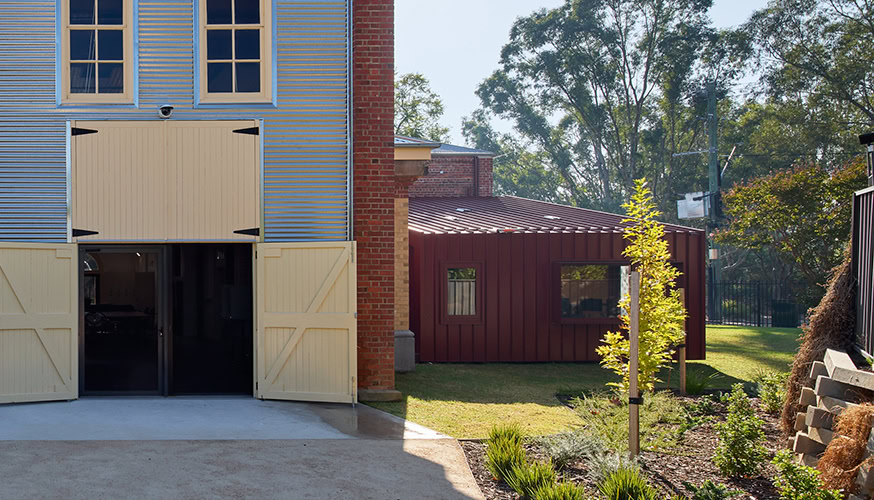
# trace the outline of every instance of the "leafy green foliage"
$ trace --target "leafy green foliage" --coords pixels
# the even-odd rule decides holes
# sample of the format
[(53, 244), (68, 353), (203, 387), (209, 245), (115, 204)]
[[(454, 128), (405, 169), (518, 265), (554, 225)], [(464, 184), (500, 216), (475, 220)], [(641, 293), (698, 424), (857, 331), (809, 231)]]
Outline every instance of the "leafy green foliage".
[(718, 382), (721, 377), (719, 373), (713, 372), (708, 374), (703, 370), (691, 369), (687, 371), (686, 380), (686, 393), (690, 395), (701, 395), (714, 386)]
[[(629, 242), (622, 254), (631, 261), (634, 269), (640, 272), (639, 357), (639, 386), (642, 391), (652, 391), (656, 382), (660, 382), (657, 376), (659, 370), (670, 365), (674, 354), (674, 347), (685, 340), (684, 323), (686, 314), (674, 283), (681, 273), (669, 263), (670, 254), (663, 225), (655, 220), (660, 214), (656, 209), (651, 193), (644, 178), (635, 181), (635, 191), (630, 201), (623, 205), (628, 217), (624, 221), (634, 224), (625, 230), (624, 236)], [(622, 382), (611, 384), (624, 393), (628, 391), (629, 377), (629, 356), (630, 344), (625, 332), (607, 332), (596, 352), (602, 357), (601, 364), (621, 377)], [(624, 313), (620, 316), (622, 330), (630, 333), (630, 294), (626, 294), (619, 303)]]
[(724, 475), (733, 477), (744, 476), (751, 476), (757, 473), (767, 456), (767, 451), (763, 445), (765, 438), (763, 428), (764, 422), (759, 418), (755, 414), (750, 401), (743, 389), (743, 384), (735, 384), (727, 399), (728, 411), (725, 422), (716, 425), (719, 442), (713, 458), (714, 463)]
[[(596, 436), (603, 441), (604, 445), (601, 449), (609, 449), (624, 454), (628, 448), (628, 422), (629, 414), (627, 400), (616, 400), (606, 396), (589, 396), (573, 400), (574, 411), (580, 416), (583, 423), (582, 430), (589, 436)], [(640, 411), (640, 441), (642, 449), (654, 451), (670, 450), (678, 445), (679, 437), (677, 426), (684, 422), (686, 413), (680, 400), (668, 392), (658, 392), (646, 396)], [(586, 463), (590, 463), (591, 459), (587, 456)]]
[(793, 453), (787, 449), (777, 453), (772, 463), (777, 470), (777, 474), (773, 481), (775, 487), (780, 493), (780, 498), (784, 500), (841, 500), (843, 496), (840, 491), (826, 489), (822, 481), (819, 477), (820, 472), (814, 468), (798, 464)]
[(525, 464), (526, 458), (521, 432), (517, 426), (504, 425), (494, 427), (490, 432), (486, 448), (486, 468), (498, 479), (506, 481), (511, 474), (514, 468)]
[(575, 205), (615, 211), (633, 188), (633, 179), (646, 174), (662, 193), (687, 192), (703, 175), (695, 158), (672, 156), (676, 152), (705, 149), (701, 103), (688, 104), (690, 90), (697, 86), (695, 71), (703, 65), (720, 68), (719, 77), (727, 76), (730, 66), (718, 50), (708, 50), (719, 41), (707, 15), (711, 1), (681, 0), (666, 2), (647, 0), (624, 0), (619, 2), (567, 0), (557, 8), (540, 10), (516, 21), (501, 54), (501, 68), (483, 82), (477, 92), (484, 108), (504, 119), (512, 120), (521, 138), (544, 159), (549, 171), (561, 177), (561, 186)]
[(777, 413), (782, 410), (786, 397), (786, 384), (789, 374), (770, 371), (759, 374), (756, 378), (757, 389), (761, 404), (764, 410), (769, 413)]
[(449, 129), (438, 123), (444, 112), (444, 108), (441, 98), (431, 89), (428, 79), (418, 73), (410, 73), (396, 77), (395, 88), (394, 125), (396, 134), (412, 137), (442, 142), (448, 140)]
[(867, 183), (864, 160), (857, 160), (833, 171), (814, 165), (801, 165), (734, 186), (724, 198), (725, 211), (730, 221), (728, 227), (717, 232), (715, 237), (719, 242), (743, 249), (756, 250), (770, 249), (779, 257), (797, 269), (816, 297), (822, 296), (821, 284), (825, 283), (831, 269), (840, 263), (843, 250), (850, 235), (853, 192), (864, 187)]
[(582, 500), (588, 498), (584, 489), (571, 482), (561, 482), (543, 486), (535, 492), (534, 500)]
[(716, 484), (709, 479), (697, 487), (685, 480), (682, 484), (692, 495), (692, 500), (722, 500), (731, 498), (743, 494), (743, 490), (729, 489), (725, 484)]
[(582, 432), (577, 431), (575, 432), (570, 432), (544, 437), (539, 440), (540, 449), (549, 457), (557, 470), (561, 470), (568, 465), (594, 453), (603, 449), (603, 444), (600, 440)]
[(532, 463), (524, 463), (514, 466), (505, 480), (511, 488), (524, 498), (534, 498), (537, 491), (543, 487), (555, 484), (557, 479), (553, 464), (547, 463), (534, 462)]
[(597, 489), (605, 500), (656, 500), (660, 497), (657, 489), (651, 485), (639, 470), (635, 468), (624, 468), (616, 471), (607, 476), (597, 485)]

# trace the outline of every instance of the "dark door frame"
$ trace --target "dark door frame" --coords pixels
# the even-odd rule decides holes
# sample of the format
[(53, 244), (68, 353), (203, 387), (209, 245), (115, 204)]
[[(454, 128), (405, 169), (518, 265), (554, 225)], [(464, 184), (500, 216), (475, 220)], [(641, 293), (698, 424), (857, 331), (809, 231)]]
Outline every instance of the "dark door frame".
[[(170, 351), (169, 346), (170, 332), (168, 327), (172, 324), (170, 316), (168, 281), (169, 270), (168, 255), (168, 246), (164, 244), (103, 244), (87, 242), (78, 244), (78, 265), (79, 291), (78, 306), (79, 324), (78, 347), (79, 393), (86, 396), (93, 395), (152, 395), (167, 396), (169, 387), (168, 380), (168, 372)], [(140, 252), (157, 254), (158, 264), (156, 280), (157, 325), (159, 333), (156, 344), (158, 352), (158, 390), (145, 392), (135, 391), (85, 391), (85, 352), (84, 337), (85, 333), (84, 316), (85, 283), (84, 276), (84, 258), (86, 254), (92, 252), (103, 253), (125, 253)]]

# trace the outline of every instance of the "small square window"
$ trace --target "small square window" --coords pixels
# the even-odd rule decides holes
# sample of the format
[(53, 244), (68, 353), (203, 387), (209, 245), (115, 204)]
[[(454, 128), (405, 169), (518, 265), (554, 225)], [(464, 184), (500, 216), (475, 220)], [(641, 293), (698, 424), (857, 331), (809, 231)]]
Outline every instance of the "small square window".
[(96, 91), (95, 70), (96, 66), (95, 63), (71, 63), (70, 68), (71, 92), (74, 94), (94, 94)]
[(70, 60), (83, 60), (88, 61), (95, 60), (95, 51), (96, 49), (94, 35), (94, 30), (72, 30), (70, 33)]
[(619, 300), (627, 291), (630, 266), (618, 264), (561, 264), (560, 269), (560, 318), (565, 319), (614, 319), (620, 316)]
[(94, 0), (70, 0), (70, 8), (69, 23), (75, 25), (91, 25), (95, 24), (95, 4)]
[(98, 0), (97, 7), (97, 14), (98, 24), (105, 25), (119, 25), (123, 24), (124, 15), (123, 8), (123, 0)]

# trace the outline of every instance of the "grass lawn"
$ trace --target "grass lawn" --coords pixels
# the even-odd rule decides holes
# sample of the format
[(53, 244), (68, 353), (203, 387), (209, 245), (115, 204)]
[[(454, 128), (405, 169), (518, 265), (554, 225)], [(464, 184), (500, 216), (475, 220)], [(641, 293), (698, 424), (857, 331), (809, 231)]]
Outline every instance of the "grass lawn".
[[(579, 418), (556, 399), (555, 393), (572, 394), (604, 390), (606, 383), (615, 378), (596, 363), (579, 364), (552, 363), (548, 364), (463, 364), (417, 365), (415, 373), (397, 375), (396, 386), (404, 395), (404, 401), (393, 403), (371, 403), (372, 406), (457, 438), (484, 438), (492, 426), (498, 423), (518, 423), (528, 435), (542, 435), (560, 432), (580, 424)], [(707, 330), (707, 361), (690, 362), (690, 369), (719, 373), (718, 386), (724, 389), (739, 381), (749, 382), (762, 370), (788, 371), (800, 332), (796, 329), (709, 326)], [(675, 373), (672, 382), (676, 384), (677, 377)]]

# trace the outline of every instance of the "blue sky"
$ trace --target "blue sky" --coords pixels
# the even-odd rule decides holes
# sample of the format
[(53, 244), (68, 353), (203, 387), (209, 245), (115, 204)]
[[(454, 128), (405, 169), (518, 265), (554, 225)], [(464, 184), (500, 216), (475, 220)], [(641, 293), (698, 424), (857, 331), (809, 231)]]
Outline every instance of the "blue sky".
[[(442, 122), (451, 129), (453, 143), (464, 144), (461, 134), (461, 118), (478, 107), (479, 102), (474, 92), (478, 84), (497, 68), (500, 49), (507, 40), (509, 31), (515, 19), (544, 7), (555, 7), (562, 4), (563, 0), (443, 0), (431, 3), (420, 0), (396, 0), (396, 68), (400, 73), (421, 72), (431, 81), (432, 87), (443, 99), (446, 110)], [(745, 21), (751, 12), (765, 6), (765, 0), (715, 0), (711, 13), (717, 27), (735, 26)]]

